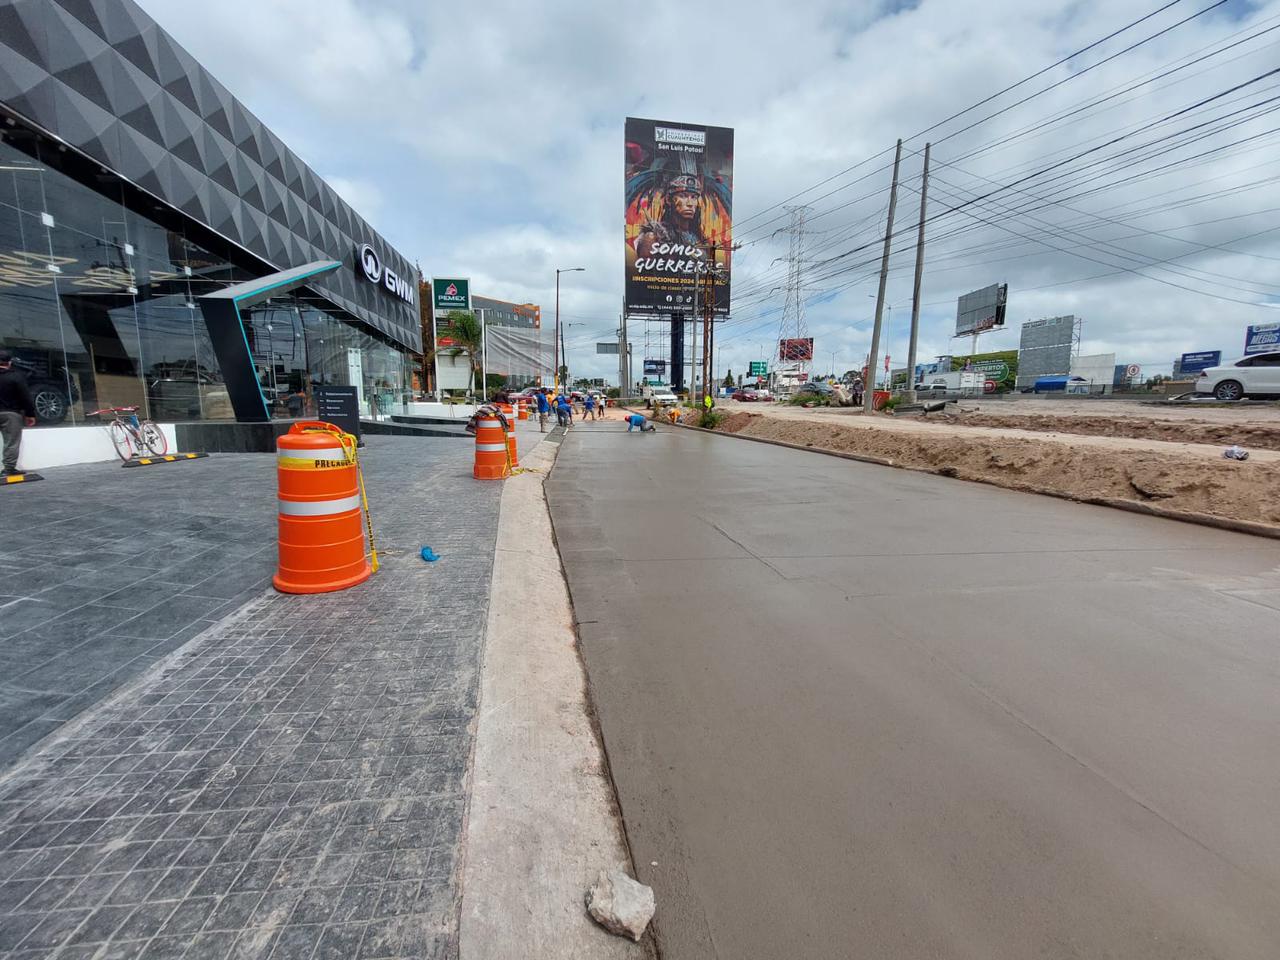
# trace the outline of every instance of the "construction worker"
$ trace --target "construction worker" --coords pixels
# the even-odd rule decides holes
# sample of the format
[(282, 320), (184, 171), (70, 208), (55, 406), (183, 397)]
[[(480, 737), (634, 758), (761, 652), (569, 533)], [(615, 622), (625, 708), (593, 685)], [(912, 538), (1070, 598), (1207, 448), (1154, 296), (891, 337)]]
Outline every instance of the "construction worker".
[(628, 425), (627, 432), (632, 432), (633, 428), (639, 428), (641, 432), (654, 432), (656, 429), (654, 425), (648, 422), (642, 414), (636, 413), (632, 413), (627, 418)]

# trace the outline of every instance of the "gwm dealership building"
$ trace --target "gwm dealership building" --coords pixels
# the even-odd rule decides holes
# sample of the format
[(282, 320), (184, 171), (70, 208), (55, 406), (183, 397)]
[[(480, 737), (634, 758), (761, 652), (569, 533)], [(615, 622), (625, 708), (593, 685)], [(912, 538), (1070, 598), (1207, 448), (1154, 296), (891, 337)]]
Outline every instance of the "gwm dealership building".
[(266, 421), (313, 413), (316, 389), (325, 385), (354, 386), (365, 415), (404, 400), (410, 381), (409, 357), (421, 351), (417, 270), (131, 0), (0, 0), (0, 345), (11, 350), (33, 387), (43, 425), (97, 423), (88, 413), (109, 406), (136, 406), (156, 421)]

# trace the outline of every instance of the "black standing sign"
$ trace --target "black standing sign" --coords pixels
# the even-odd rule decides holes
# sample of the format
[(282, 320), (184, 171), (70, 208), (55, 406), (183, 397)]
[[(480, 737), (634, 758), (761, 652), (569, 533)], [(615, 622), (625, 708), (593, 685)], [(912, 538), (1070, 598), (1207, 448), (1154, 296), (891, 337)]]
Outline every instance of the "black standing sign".
[(317, 419), (336, 425), (346, 432), (356, 437), (357, 441), (361, 441), (358, 391), (355, 386), (320, 386), (315, 388), (317, 412)]

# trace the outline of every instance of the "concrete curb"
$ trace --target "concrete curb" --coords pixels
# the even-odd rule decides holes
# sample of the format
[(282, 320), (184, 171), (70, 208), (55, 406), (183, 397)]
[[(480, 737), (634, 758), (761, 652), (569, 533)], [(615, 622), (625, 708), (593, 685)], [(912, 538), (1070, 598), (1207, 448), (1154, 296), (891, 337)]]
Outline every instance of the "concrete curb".
[(504, 482), (485, 642), (465, 847), (459, 953), (463, 960), (513, 957), (582, 960), (634, 960), (652, 956), (649, 937), (638, 944), (609, 935), (588, 917), (583, 897), (601, 869), (632, 870), (607, 762), (591, 710), (570, 601), (542, 485), (561, 447), (550, 434), (521, 454), (522, 471)]
[(1173, 510), (1156, 505), (1113, 498), (1077, 496), (1021, 483), (1003, 483), (976, 477), (955, 478), (945, 469), (932, 469), (914, 466), (879, 457), (858, 454), (735, 433), (728, 433), (679, 423), (669, 425), (697, 432), (777, 446), (844, 459), (924, 473), (988, 485), (1003, 489), (1048, 496), (1068, 501), (1109, 507), (1145, 515), (1195, 524), (1272, 539), (1280, 539), (1280, 527), (1251, 521), (1238, 520), (1194, 512)]

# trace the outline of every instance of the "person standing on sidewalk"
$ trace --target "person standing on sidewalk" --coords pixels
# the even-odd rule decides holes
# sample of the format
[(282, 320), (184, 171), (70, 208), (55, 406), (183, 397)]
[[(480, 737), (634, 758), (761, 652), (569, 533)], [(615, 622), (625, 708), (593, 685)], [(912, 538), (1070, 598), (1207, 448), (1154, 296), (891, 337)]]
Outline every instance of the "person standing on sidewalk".
[(583, 402), (584, 408), (583, 419), (595, 419), (595, 401), (592, 394), (588, 393), (584, 397)]
[(34, 402), (24, 374), (12, 366), (12, 353), (0, 348), (0, 435), (3, 439), (3, 475), (18, 475), (17, 465), (24, 426), (34, 426), (36, 422)]
[(539, 424), (541, 433), (545, 433), (550, 411), (550, 404), (547, 397), (547, 393), (545, 389), (541, 389), (536, 394), (536, 400)]

